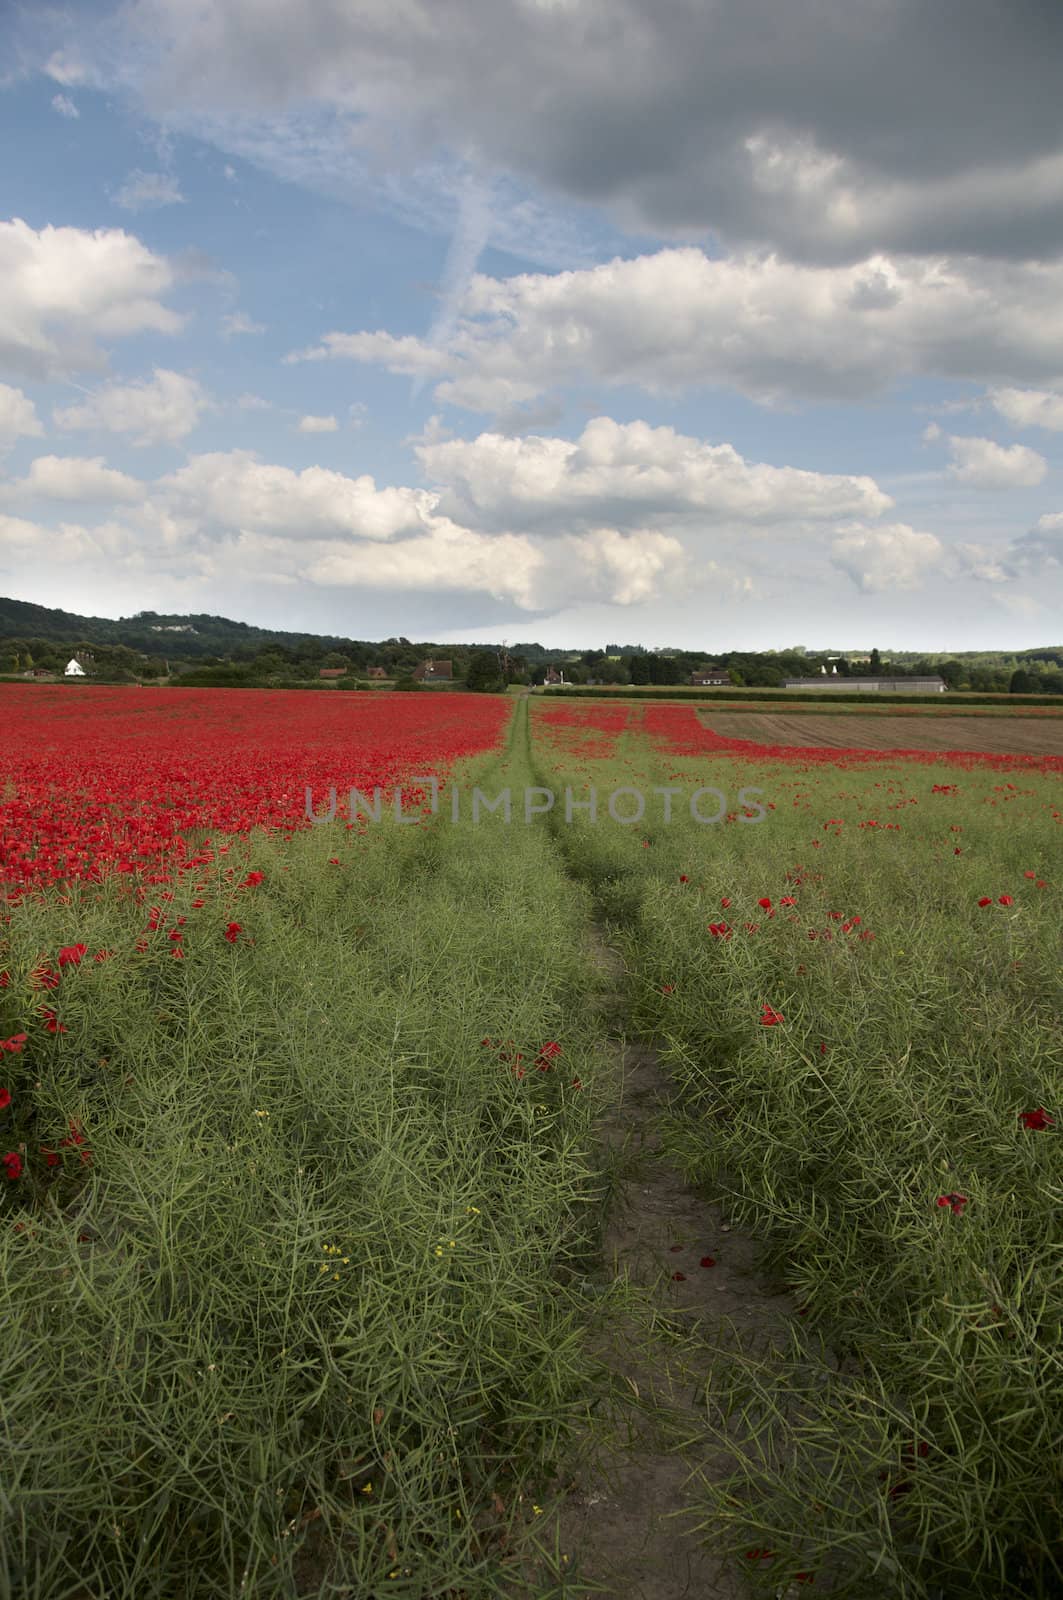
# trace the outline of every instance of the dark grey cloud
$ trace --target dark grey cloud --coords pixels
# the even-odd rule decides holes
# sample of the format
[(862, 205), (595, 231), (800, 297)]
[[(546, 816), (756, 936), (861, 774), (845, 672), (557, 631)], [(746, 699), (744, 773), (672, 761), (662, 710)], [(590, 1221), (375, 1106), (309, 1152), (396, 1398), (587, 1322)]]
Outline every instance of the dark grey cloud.
[[(853, 261), (874, 251), (962, 253), (1037, 258), (1063, 251), (1063, 120), (1059, 111), (1063, 13), (1059, 0), (545, 0), (357, 0), (317, 0), (309, 27), (302, 8), (271, 0), (129, 0), (109, 27), (86, 40), (96, 75), (136, 88), (155, 111), (229, 118), (287, 116), (307, 106), (329, 106), (367, 159), (416, 165), (446, 149), (455, 161), (517, 175), (555, 195), (605, 207), (626, 227), (667, 237), (718, 237), (727, 247), (772, 248), (808, 260)], [(71, 45), (59, 62), (63, 81), (71, 81)]]

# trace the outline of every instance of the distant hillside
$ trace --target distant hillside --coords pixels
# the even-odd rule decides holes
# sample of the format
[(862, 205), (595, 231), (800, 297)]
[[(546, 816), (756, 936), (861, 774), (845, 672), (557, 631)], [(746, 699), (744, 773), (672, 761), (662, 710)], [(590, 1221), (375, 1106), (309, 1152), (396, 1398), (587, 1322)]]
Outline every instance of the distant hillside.
[(85, 616), (12, 599), (0, 598), (0, 639), (42, 640), (123, 646), (148, 655), (176, 655), (183, 659), (253, 654), (264, 645), (279, 645), (295, 651), (308, 642), (331, 649), (354, 642), (346, 638), (270, 630), (218, 616), (202, 614), (179, 615), (144, 612), (117, 620)]

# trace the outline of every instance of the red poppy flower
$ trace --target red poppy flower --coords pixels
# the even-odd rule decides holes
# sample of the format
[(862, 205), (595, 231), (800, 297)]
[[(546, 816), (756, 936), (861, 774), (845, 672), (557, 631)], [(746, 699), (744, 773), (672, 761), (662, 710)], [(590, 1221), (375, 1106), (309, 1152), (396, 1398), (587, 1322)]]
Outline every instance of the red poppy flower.
[(230, 922), (225, 931), (224, 936), (227, 941), (231, 943), (235, 943), (239, 934), (242, 930), (242, 925), (235, 922)]
[(985, 896), (978, 899), (978, 904), (980, 907), (984, 907), (992, 903), (991, 897)]
[(792, 907), (796, 905), (796, 898), (789, 896), (781, 897), (780, 902), (780, 906)]
[(253, 871), (249, 873), (238, 887), (256, 887), (264, 881), (265, 874), (261, 871)]
[(47, 1008), (42, 1007), (40, 1010), (45, 1022), (46, 1030), (53, 1034), (67, 1032), (66, 1027), (58, 1022), (55, 1012)]
[(10, 1090), (4, 1087), (0, 1087), (0, 1111), (6, 1109), (11, 1103), (12, 1096)]
[(998, 903), (1007, 906), (1013, 904), (1013, 897), (1007, 893), (999, 897)]
[(705, 1269), (709, 1269), (715, 1266), (716, 1262), (715, 1258), (707, 1255), (700, 1258), (700, 1266)]
[(730, 907), (732, 903), (730, 897), (723, 897), (720, 902), (721, 908), (725, 909)]
[(88, 948), (85, 944), (80, 943), (70, 946), (61, 948), (59, 952), (58, 961), (60, 968), (69, 965), (79, 965)]
[(936, 1203), (939, 1208), (949, 1207), (954, 1214), (962, 1216), (964, 1208), (968, 1202), (968, 1197), (953, 1193), (939, 1196)]
[(784, 1015), (775, 1011), (769, 1006), (765, 1004), (762, 1009), (762, 1014), (759, 1020), (763, 1026), (771, 1026), (785, 1021)]
[(661, 986), (661, 992), (665, 994), (670, 994), (674, 992), (675, 986), (674, 984), (665, 984)]
[(93, 957), (95, 963), (100, 963), (113, 958), (115, 951), (108, 949), (97, 951)]
[(22, 1163), (20, 1155), (15, 1152), (6, 1153), (2, 1158), (5, 1169), (5, 1178), (9, 1181), (14, 1181), (21, 1177), (22, 1169)]
[(763, 897), (758, 900), (758, 906), (767, 911), (772, 910), (772, 903), (769, 897)]
[(27, 1040), (27, 1034), (23, 1032), (11, 1036), (5, 1040), (0, 1040), (0, 1053), (6, 1052), (14, 1054), (21, 1052), (23, 1046)]
[(40, 1147), (40, 1153), (44, 1158), (47, 1166), (51, 1168), (59, 1164), (61, 1158), (57, 1153), (45, 1147)]
[(577, 1077), (572, 1080), (570, 1087), (577, 1090), (582, 1090), (582, 1085), (581, 1080)]
[(1048, 1115), (1043, 1107), (1032, 1111), (1021, 1113), (1019, 1119), (1027, 1129), (1042, 1130), (1054, 1125), (1055, 1119)]
[(689, 877), (685, 874), (681, 874), (678, 881), (681, 883), (689, 883)]

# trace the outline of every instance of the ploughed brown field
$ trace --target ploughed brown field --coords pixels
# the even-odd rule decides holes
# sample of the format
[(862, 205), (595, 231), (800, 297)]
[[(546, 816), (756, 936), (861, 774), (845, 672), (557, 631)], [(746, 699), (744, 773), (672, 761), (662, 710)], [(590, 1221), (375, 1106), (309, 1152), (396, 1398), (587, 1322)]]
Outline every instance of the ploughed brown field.
[(973, 716), (889, 717), (879, 712), (869, 715), (730, 713), (717, 718), (712, 711), (700, 709), (699, 721), (725, 738), (747, 739), (759, 744), (823, 748), (845, 748), (874, 750), (913, 749), (932, 751), (964, 751), (991, 754), (1063, 754), (1063, 718), (1013, 719), (996, 716)]

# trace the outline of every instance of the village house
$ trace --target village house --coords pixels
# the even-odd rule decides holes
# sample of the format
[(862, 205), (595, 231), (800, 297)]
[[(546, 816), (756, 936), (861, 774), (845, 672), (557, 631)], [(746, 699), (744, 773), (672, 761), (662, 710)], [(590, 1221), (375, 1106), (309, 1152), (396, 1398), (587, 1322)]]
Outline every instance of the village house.
[(726, 669), (718, 666), (710, 666), (691, 673), (689, 680), (689, 687), (730, 686), (730, 678)]
[(380, 666), (370, 666), (367, 671), (367, 677), (371, 680), (378, 681), (387, 679), (387, 672), (385, 668)]
[(428, 660), (423, 662), (415, 670), (412, 675), (415, 681), (422, 682), (453, 682), (452, 660)]

